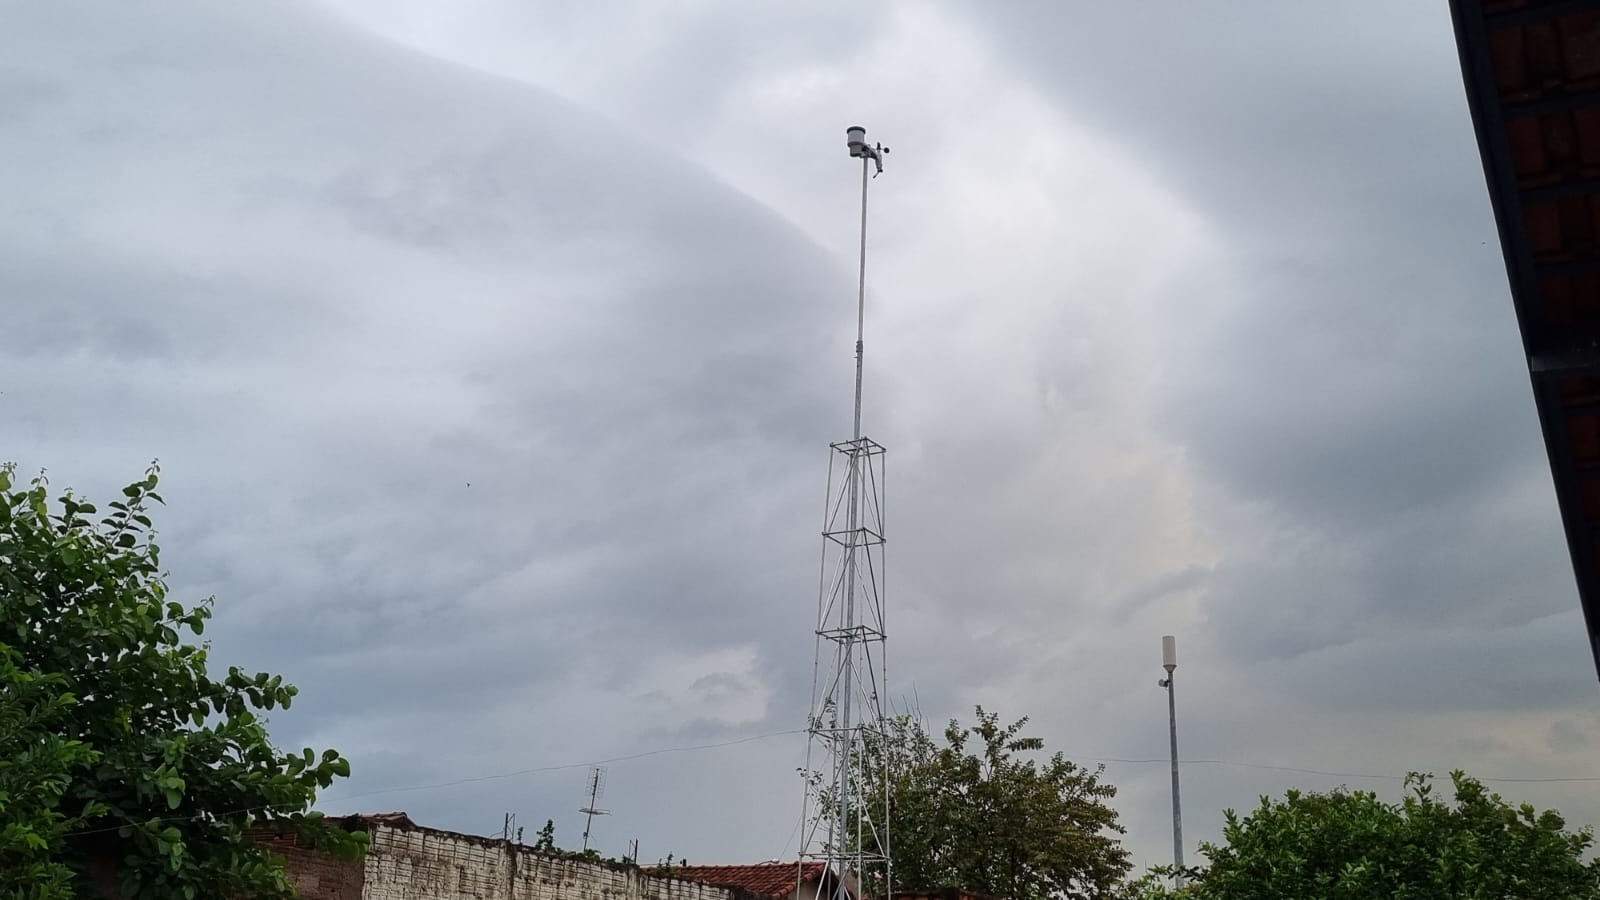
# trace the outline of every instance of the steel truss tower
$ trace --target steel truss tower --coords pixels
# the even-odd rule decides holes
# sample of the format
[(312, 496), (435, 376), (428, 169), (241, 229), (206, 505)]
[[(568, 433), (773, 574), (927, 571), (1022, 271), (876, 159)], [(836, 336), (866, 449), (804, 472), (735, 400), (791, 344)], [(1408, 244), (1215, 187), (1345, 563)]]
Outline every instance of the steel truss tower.
[(801, 863), (821, 860), (840, 878), (831, 886), (834, 900), (867, 893), (888, 897), (891, 883), (889, 799), (882, 755), (874, 750), (884, 730), (884, 696), (886, 673), (884, 447), (862, 433), (862, 413), (867, 189), (871, 178), (882, 171), (886, 147), (866, 144), (864, 128), (847, 129), (850, 155), (862, 161), (862, 187), (854, 414), (852, 439), (831, 444), (816, 630), (816, 653), (806, 769), (808, 792), (802, 819)]

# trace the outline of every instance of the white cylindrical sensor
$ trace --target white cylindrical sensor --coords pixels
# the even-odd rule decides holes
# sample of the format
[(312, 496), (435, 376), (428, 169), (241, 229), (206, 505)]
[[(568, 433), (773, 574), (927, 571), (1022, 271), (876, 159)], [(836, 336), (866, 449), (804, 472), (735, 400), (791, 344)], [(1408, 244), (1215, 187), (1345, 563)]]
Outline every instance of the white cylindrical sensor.
[(1176, 668), (1176, 660), (1175, 637), (1171, 635), (1167, 635), (1162, 638), (1163, 667), (1170, 672)]
[(854, 157), (859, 157), (865, 148), (865, 129), (860, 126), (850, 126), (847, 130), (847, 139), (850, 155)]

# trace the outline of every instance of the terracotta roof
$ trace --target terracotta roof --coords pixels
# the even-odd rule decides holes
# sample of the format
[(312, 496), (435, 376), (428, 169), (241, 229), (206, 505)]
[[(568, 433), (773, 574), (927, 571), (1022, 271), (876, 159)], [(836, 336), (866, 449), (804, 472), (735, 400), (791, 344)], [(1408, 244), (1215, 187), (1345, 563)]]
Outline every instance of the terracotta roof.
[(676, 873), (682, 877), (698, 880), (715, 886), (740, 889), (768, 897), (789, 897), (797, 888), (797, 876), (803, 871), (802, 881), (808, 884), (820, 881), (827, 869), (824, 862), (807, 862), (803, 864), (785, 862), (748, 865), (687, 866), (679, 868)]
[(1540, 420), (1594, 657), (1600, 665), (1600, 2), (1576, 0), (1451, 0), (1467, 95), (1483, 161)]

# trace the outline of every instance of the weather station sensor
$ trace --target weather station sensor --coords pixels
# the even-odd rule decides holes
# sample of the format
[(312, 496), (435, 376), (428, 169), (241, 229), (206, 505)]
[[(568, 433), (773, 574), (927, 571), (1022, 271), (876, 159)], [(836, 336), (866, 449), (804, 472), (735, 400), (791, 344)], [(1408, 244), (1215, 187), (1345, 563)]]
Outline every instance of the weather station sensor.
[(862, 126), (850, 126), (847, 130), (847, 140), (850, 156), (856, 158), (871, 159), (875, 165), (874, 177), (883, 172), (883, 157), (889, 153), (889, 148), (885, 147), (880, 144), (870, 146), (866, 143), (865, 130)]

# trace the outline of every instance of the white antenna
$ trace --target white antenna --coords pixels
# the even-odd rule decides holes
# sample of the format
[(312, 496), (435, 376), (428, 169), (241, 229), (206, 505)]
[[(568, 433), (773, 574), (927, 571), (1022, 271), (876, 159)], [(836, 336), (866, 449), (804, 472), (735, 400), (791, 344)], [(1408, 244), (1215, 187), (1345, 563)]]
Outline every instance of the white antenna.
[(609, 810), (598, 808), (598, 801), (603, 797), (605, 786), (605, 777), (606, 771), (604, 767), (595, 766), (591, 768), (590, 775), (587, 783), (589, 797), (588, 804), (577, 811), (586, 814), (586, 819), (582, 849), (586, 853), (588, 849), (592, 821), (594, 817), (608, 815)]
[[(864, 127), (847, 128), (848, 155), (862, 160), (861, 222), (852, 439), (831, 445), (828, 489), (823, 531), (824, 549), (819, 588), (816, 658), (805, 773), (808, 789), (802, 817), (801, 860), (822, 860), (835, 875), (834, 900), (851, 900), (850, 883), (859, 884), (859, 893), (891, 897), (888, 779), (879, 774), (882, 796), (855, 796), (866, 784), (860, 776), (884, 759), (868, 755), (873, 740), (885, 733), (882, 693), (886, 687), (886, 628), (883, 551), (885, 546), (884, 447), (862, 433), (867, 197), (869, 180), (882, 170), (888, 147), (867, 144)], [(827, 757), (826, 771), (813, 769), (813, 753), (819, 751)]]

